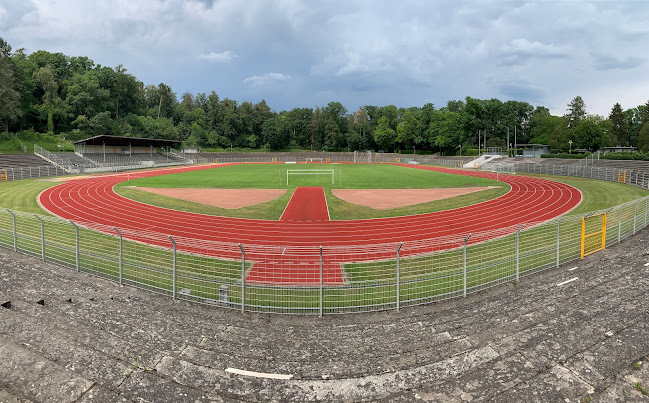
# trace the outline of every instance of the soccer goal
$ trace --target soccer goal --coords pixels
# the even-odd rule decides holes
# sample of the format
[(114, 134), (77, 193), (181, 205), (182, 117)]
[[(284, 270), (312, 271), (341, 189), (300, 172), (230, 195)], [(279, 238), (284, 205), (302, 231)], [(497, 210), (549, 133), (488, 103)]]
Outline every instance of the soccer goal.
[(331, 184), (334, 185), (334, 169), (306, 169), (304, 170), (287, 170), (287, 186), (291, 185), (290, 184), (290, 175), (331, 175)]
[(323, 158), (321, 157), (308, 157), (310, 158), (306, 158), (306, 162), (318, 162), (322, 163), (323, 162)]

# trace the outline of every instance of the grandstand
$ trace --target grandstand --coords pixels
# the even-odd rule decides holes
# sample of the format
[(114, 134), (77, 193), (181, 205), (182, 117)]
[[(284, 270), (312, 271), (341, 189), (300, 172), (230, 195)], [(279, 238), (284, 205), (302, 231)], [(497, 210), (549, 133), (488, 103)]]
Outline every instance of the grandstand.
[(0, 154), (0, 169), (7, 169), (11, 168), (18, 169), (23, 168), (36, 167), (44, 165), (44, 161), (36, 155), (32, 154)]
[(616, 160), (600, 159), (598, 160), (593, 160), (591, 164), (592, 166), (604, 168), (611, 168), (631, 170), (638, 171), (645, 171), (649, 172), (649, 161), (633, 160)]
[(0, 180), (15, 180), (60, 175), (67, 173), (62, 169), (51, 164), (34, 154), (9, 154), (7, 155), (0, 155)]
[(133, 169), (157, 166), (167, 166), (187, 164), (191, 162), (182, 155), (172, 150), (182, 142), (176, 140), (154, 139), (136, 138), (117, 136), (100, 135), (75, 142), (75, 154), (92, 165), (87, 167), (82, 171), (89, 172), (106, 171), (106, 168), (123, 169)]
[(86, 154), (84, 158), (95, 163), (99, 166), (109, 167), (120, 166), (147, 165), (146, 162), (152, 162), (156, 165), (165, 164), (170, 164), (177, 165), (186, 163), (186, 160), (180, 158), (172, 153), (162, 153), (156, 152), (152, 154), (147, 153), (127, 154)]

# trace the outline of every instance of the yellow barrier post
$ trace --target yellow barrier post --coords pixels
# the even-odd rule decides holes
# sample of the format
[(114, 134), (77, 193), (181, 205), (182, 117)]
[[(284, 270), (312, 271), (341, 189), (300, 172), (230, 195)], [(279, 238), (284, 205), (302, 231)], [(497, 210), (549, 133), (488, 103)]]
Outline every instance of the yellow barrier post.
[(396, 161), (394, 162), (399, 163), (401, 162), (401, 159), (400, 158), (396, 158)]
[(0, 170), (0, 181), (7, 181), (8, 179), (7, 174), (7, 170)]
[[(582, 217), (581, 244), (581, 259), (589, 255), (601, 250), (605, 250), (606, 237), (607, 213), (598, 214), (598, 215)], [(598, 218), (599, 216), (602, 219), (601, 230), (587, 233), (586, 228), (586, 224), (587, 220)], [(586, 250), (586, 242), (590, 237), (601, 235), (601, 244), (598, 244), (598, 247), (592, 250)]]
[(619, 170), (618, 173), (618, 182), (623, 183), (627, 182), (626, 181), (626, 170)]

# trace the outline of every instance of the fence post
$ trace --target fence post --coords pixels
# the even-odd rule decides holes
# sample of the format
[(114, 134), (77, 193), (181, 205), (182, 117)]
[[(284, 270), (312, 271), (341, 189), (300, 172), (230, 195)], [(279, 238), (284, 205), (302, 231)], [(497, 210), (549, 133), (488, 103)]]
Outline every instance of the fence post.
[(319, 249), (319, 316), (322, 317), (323, 315), (323, 257), (322, 246), (320, 246)]
[(79, 243), (79, 229), (77, 225), (72, 221), (70, 219), (70, 223), (75, 227), (75, 263), (76, 271), (80, 273), (80, 255), (79, 250), (80, 252)]
[(8, 209), (6, 209), (7, 212), (12, 215), (13, 219), (13, 240), (14, 252), (17, 252), (17, 235), (16, 218), (15, 213)]
[(244, 313), (245, 311), (245, 252), (243, 247), (241, 243), (239, 243), (239, 247), (241, 251), (242, 255), (242, 264), (241, 285), (241, 312)]
[(565, 216), (564, 216), (557, 222), (556, 235), (556, 267), (558, 268), (560, 264), (560, 225), (565, 218)]
[(400, 309), (400, 250), (402, 246), (402, 242), (401, 241), (397, 249), (396, 275), (396, 308), (398, 312)]
[(123, 286), (123, 238), (121, 233), (118, 229), (117, 227), (113, 227), (119, 236), (119, 284)]
[(518, 283), (519, 279), (520, 272), (519, 257), (520, 253), (519, 252), (519, 236), (520, 232), (523, 228), (525, 225), (523, 224), (516, 232), (516, 280)]
[(41, 253), (42, 261), (45, 261), (45, 245), (44, 226), (44, 220), (37, 215), (33, 215), (40, 221), (41, 225)]
[(470, 232), (467, 237), (464, 239), (463, 244), (463, 297), (466, 297), (467, 293), (467, 242), (471, 235)]
[(623, 206), (620, 206), (619, 210), (618, 221), (618, 243), (620, 243), (621, 239), (621, 228), (622, 212)]
[(168, 236), (173, 245), (173, 269), (172, 274), (173, 272), (172, 287), (173, 287), (172, 294), (172, 299), (174, 300), (176, 299), (176, 295), (177, 285), (176, 287), (177, 279), (177, 262), (176, 243), (172, 236)]

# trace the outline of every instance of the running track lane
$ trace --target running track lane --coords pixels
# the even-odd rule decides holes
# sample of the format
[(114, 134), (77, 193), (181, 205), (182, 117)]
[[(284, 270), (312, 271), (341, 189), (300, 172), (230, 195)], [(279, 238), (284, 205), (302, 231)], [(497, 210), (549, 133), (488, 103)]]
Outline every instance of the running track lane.
[[(469, 233), (500, 230), (502, 236), (524, 223), (536, 223), (554, 218), (571, 210), (581, 202), (581, 192), (568, 185), (544, 179), (513, 175), (499, 175), (499, 179), (511, 186), (510, 192), (496, 199), (463, 208), (413, 216), (363, 220), (310, 222), (257, 220), (210, 216), (166, 209), (137, 202), (119, 196), (113, 190), (114, 185), (129, 178), (145, 177), (225, 166), (226, 165), (181, 167), (133, 173), (109, 175), (86, 179), (72, 180), (46, 190), (39, 197), (40, 204), (52, 214), (90, 226), (94, 224), (106, 225), (104, 231), (111, 233), (113, 225), (132, 234), (130, 238), (166, 247), (170, 246), (166, 235), (195, 242), (187, 242), (179, 250), (229, 258), (239, 258), (237, 248), (224, 245), (198, 248), (190, 245), (202, 242), (242, 243), (246, 248), (246, 258), (255, 263), (247, 276), (248, 281), (262, 283), (297, 284), (317, 284), (319, 280), (319, 264), (318, 245), (327, 248), (344, 246), (350, 250), (345, 256), (323, 253), (323, 275), (325, 284), (341, 284), (343, 280), (339, 263), (362, 260), (394, 258), (392, 248), (376, 249), (371, 244), (420, 241), (441, 237), (464, 237)], [(477, 177), (496, 178), (495, 174), (434, 167), (394, 164), (415, 169), (421, 169)], [(423, 253), (424, 249), (412, 246), (400, 252), (405, 256)], [(166, 234), (155, 239), (143, 237), (144, 230)], [(483, 240), (472, 237), (470, 243)], [(311, 247), (308, 251), (299, 247)]]
[(323, 187), (297, 187), (280, 219), (282, 221), (329, 221), (329, 215)]

